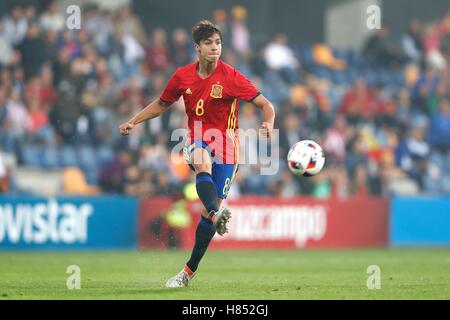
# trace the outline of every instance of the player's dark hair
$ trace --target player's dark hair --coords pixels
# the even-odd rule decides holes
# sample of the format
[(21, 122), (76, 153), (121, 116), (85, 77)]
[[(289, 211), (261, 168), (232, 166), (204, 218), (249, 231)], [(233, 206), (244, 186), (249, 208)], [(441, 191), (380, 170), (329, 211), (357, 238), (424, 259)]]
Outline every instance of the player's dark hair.
[(207, 20), (202, 20), (197, 23), (192, 29), (192, 37), (194, 41), (196, 44), (200, 44), (200, 40), (205, 40), (212, 36), (212, 35), (217, 33), (220, 37), (221, 41), (222, 39), (222, 34), (218, 26), (211, 22)]

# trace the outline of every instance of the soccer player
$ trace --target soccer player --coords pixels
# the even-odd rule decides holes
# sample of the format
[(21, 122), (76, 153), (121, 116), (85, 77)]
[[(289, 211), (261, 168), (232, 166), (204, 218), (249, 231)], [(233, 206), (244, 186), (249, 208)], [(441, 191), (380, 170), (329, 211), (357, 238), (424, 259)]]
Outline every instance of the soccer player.
[(250, 102), (262, 110), (263, 120), (259, 134), (270, 138), (273, 128), (275, 115), (273, 106), (250, 81), (237, 70), (220, 60), (222, 45), (222, 35), (220, 29), (210, 21), (204, 20), (196, 24), (191, 31), (198, 57), (197, 62), (178, 68), (172, 76), (160, 98), (154, 101), (128, 121), (120, 125), (120, 133), (125, 136), (137, 124), (161, 115), (173, 103), (183, 96), (188, 121), (189, 135), (184, 151), (186, 161), (196, 174), (196, 190), (205, 209), (196, 230), (194, 247), (190, 258), (181, 272), (167, 281), (166, 286), (171, 288), (188, 286), (196, 272), (200, 261), (204, 255), (211, 240), (216, 232), (221, 236), (227, 232), (227, 224), (231, 216), (230, 209), (221, 206), (222, 200), (226, 198), (238, 169), (238, 157), (239, 143), (237, 133), (238, 104), (240, 99)]

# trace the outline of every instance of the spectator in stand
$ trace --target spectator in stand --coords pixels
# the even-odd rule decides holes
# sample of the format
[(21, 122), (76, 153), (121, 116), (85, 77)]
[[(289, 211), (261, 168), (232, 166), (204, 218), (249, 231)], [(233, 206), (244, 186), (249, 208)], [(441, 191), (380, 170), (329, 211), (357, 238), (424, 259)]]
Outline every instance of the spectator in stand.
[(222, 35), (222, 37), (223, 49), (227, 49), (231, 48), (231, 35), (230, 26), (228, 20), (227, 12), (223, 9), (221, 8), (217, 8), (212, 12), (213, 23), (217, 25), (221, 31)]
[(349, 89), (343, 98), (339, 111), (339, 112), (344, 114), (347, 118), (348, 123), (352, 125), (357, 125), (365, 121), (370, 120), (376, 111), (374, 108), (373, 98), (369, 88), (368, 87), (366, 81), (362, 78), (358, 78), (355, 82), (352, 88)]
[(444, 19), (443, 20), (436, 22), (430, 24), (425, 27), (424, 44), (425, 58), (427, 65), (432, 68), (439, 70), (443, 70), (448, 65), (441, 51), (441, 42), (444, 37), (449, 31), (449, 27)]
[(301, 117), (298, 117), (295, 113), (291, 112), (283, 115), (282, 126), (283, 130), (280, 133), (279, 139), (280, 153), (280, 158), (285, 158), (290, 148), (304, 137), (304, 133), (302, 129), (304, 126), (302, 125), (303, 121)]
[(18, 45), (22, 42), (25, 37), (27, 33), (28, 27), (28, 22), (26, 17), (24, 14), (22, 6), (18, 4), (13, 4), (10, 10), (10, 14), (3, 20), (3, 33), (8, 43), (13, 47)]
[(114, 33), (116, 39), (122, 39), (124, 35), (129, 35), (141, 44), (144, 44), (146, 40), (146, 36), (141, 22), (137, 16), (131, 12), (130, 5), (126, 4), (121, 7), (115, 11), (115, 16), (113, 21), (114, 25)]
[(42, 65), (43, 65), (47, 58), (45, 55), (45, 45), (44, 41), (40, 38), (39, 33), (40, 32), (38, 24), (31, 22), (28, 27), (26, 36), (23, 40), (18, 47), (22, 57), (22, 64), (25, 71), (26, 79), (39, 73)]
[(59, 133), (66, 143), (74, 143), (73, 137), (76, 131), (76, 122), (81, 113), (81, 108), (80, 97), (86, 83), (84, 65), (82, 60), (77, 59), (70, 64), (70, 73), (68, 77), (63, 79), (59, 84), (57, 93), (58, 97), (58, 102), (55, 108), (52, 116), (54, 123), (53, 123)]
[(40, 19), (40, 25), (44, 31), (52, 30), (58, 32), (62, 31), (66, 26), (66, 21), (64, 16), (61, 12), (61, 10), (59, 1), (53, 0), (48, 3), (48, 4)]
[(4, 86), (0, 84), (0, 137), (1, 147), (5, 147), (6, 143), (5, 139), (7, 131), (7, 126), (6, 122), (8, 114), (7, 104), (8, 100), (8, 92)]
[(3, 134), (1, 135), (5, 137), (3, 137), (4, 147), (7, 152), (15, 152), (17, 151), (21, 141), (25, 139), (28, 131), (30, 127), (30, 121), (27, 110), (20, 96), (20, 92), (14, 88), (11, 93), (8, 101), (6, 107), (6, 118), (4, 121)]
[[(99, 74), (98, 69), (97, 70), (98, 80), (98, 84), (96, 96), (98, 97), (98, 101), (99, 105), (107, 108), (111, 108), (115, 106), (117, 100), (116, 87), (116, 83), (113, 75), (108, 71), (104, 73)], [(101, 68), (100, 65), (105, 64), (105, 66), (107, 61), (100, 59), (97, 64), (97, 68), (99, 68)]]
[(312, 49), (313, 58), (317, 64), (320, 64), (336, 70), (341, 70), (346, 68), (346, 62), (343, 60), (335, 58), (331, 48), (324, 43), (315, 43)]
[(439, 107), (439, 111), (432, 115), (428, 131), (428, 140), (433, 148), (443, 153), (450, 153), (450, 104), (448, 99), (441, 99)]
[(27, 21), (32, 21), (37, 20), (36, 13), (36, 7), (31, 4), (27, 5), (23, 8), (23, 13)]
[(366, 147), (363, 140), (362, 135), (357, 133), (350, 138), (347, 145), (347, 149), (345, 161), (345, 166), (349, 177), (354, 177), (356, 172), (356, 168), (361, 165), (363, 166), (367, 166), (369, 161), (366, 152)]
[(317, 78), (312, 75), (305, 77), (305, 81), (309, 90), (312, 99), (314, 104), (318, 108), (315, 108), (316, 112), (315, 121), (315, 128), (320, 131), (323, 132), (329, 128), (332, 124), (334, 120), (335, 116), (335, 111), (332, 104), (331, 94), (331, 84), (328, 80), (324, 79)]
[(142, 194), (142, 183), (140, 177), (140, 171), (138, 167), (134, 164), (133, 164), (126, 168), (124, 187), (124, 193), (129, 196), (144, 196), (144, 194)]
[(364, 197), (368, 196), (370, 192), (368, 186), (369, 182), (367, 165), (360, 164), (356, 166), (354, 176), (350, 184), (350, 193), (355, 196), (358, 197)]
[(151, 72), (165, 71), (169, 73), (168, 69), (172, 67), (172, 62), (171, 64), (170, 57), (169, 48), (167, 44), (167, 35), (165, 30), (161, 28), (156, 28), (152, 33), (149, 45), (145, 47), (145, 58)]
[(40, 106), (39, 100), (35, 99), (30, 99), (27, 106), (28, 108), (28, 116), (30, 121), (30, 125), (28, 129), (28, 132), (31, 137), (33, 142), (42, 143), (49, 146), (55, 146), (56, 142), (54, 130), (50, 125), (48, 115), (46, 111)]
[(49, 112), (53, 109), (57, 102), (57, 94), (56, 90), (53, 85), (53, 74), (50, 65), (45, 65), (42, 69), (40, 75), (30, 78), (27, 82), (25, 86), (25, 90), (24, 94), (26, 99), (36, 99), (39, 103), (39, 108), (46, 112)]
[(423, 37), (423, 28), (421, 23), (416, 17), (410, 20), (408, 28), (407, 33), (403, 35), (402, 40), (402, 46), (404, 53), (411, 63), (412, 62), (418, 64), (423, 65), (424, 58)]
[(189, 36), (185, 29), (181, 28), (176, 28), (172, 34), (172, 39), (170, 48), (169, 52), (171, 55), (170, 59), (173, 63), (175, 67), (179, 67), (190, 63), (194, 58), (194, 49), (192, 44), (189, 38)]
[(0, 194), (3, 194), (8, 193), (9, 189), (9, 179), (7, 169), (4, 163), (1, 153), (0, 154)]
[(280, 74), (288, 84), (292, 85), (300, 81), (299, 76), (300, 66), (299, 62), (295, 56), (294, 52), (288, 45), (288, 39), (286, 35), (282, 33), (277, 33), (274, 37), (272, 41), (268, 44), (265, 50), (265, 60), (266, 64), (270, 69), (278, 71)]
[(25, 79), (24, 72), (23, 68), (19, 65), (12, 67), (12, 88), (16, 89), (22, 94), (24, 94), (25, 90)]
[(232, 8), (231, 11), (232, 22), (231, 23), (231, 41), (232, 49), (236, 51), (240, 56), (246, 57), (250, 52), (250, 40), (249, 31), (246, 23), (247, 15), (247, 10), (243, 6), (237, 5)]
[(423, 115), (429, 115), (429, 111), (427, 107), (428, 99), (435, 91), (440, 79), (438, 73), (432, 67), (427, 67), (424, 71), (420, 76), (418, 80), (412, 89), (411, 96), (412, 106), (415, 111), (420, 113)]
[(9, 39), (7, 37), (5, 32), (4, 31), (4, 23), (1, 19), (0, 22), (0, 66), (8, 66), (12, 64), (13, 62), (13, 57), (14, 51)]
[(178, 185), (171, 179), (169, 171), (165, 170), (159, 172), (158, 173), (155, 177), (155, 186), (156, 186), (155, 190), (155, 194), (158, 195), (172, 195), (178, 193), (179, 191)]
[(366, 58), (372, 63), (374, 67), (397, 68), (404, 64), (406, 60), (402, 53), (398, 52), (390, 42), (389, 39), (389, 28), (385, 25), (378, 29), (370, 36), (368, 38), (363, 48), (363, 53)]
[(333, 126), (326, 131), (324, 137), (323, 143), (323, 147), (327, 155), (327, 164), (336, 165), (341, 165), (344, 163), (346, 155), (346, 147), (348, 136), (348, 129), (344, 115), (338, 114), (335, 119)]
[(396, 152), (396, 158), (399, 165), (419, 186), (421, 190), (423, 189), (425, 176), (427, 175), (428, 169), (428, 161), (430, 154), (430, 144), (425, 140), (426, 126), (422, 125), (418, 125), (412, 128), (411, 128), (406, 138), (399, 142)]
[[(0, 82), (5, 89), (9, 92), (13, 89), (13, 85), (10, 68), (3, 68), (0, 72)], [(20, 90), (19, 88), (16, 89)]]
[[(45, 55), (47, 59), (46, 60), (50, 62), (53, 71), (54, 70), (55, 70), (58, 58), (58, 34), (55, 30), (50, 30), (43, 34), (44, 43), (45, 47)], [(53, 83), (56, 84), (56, 82)]]
[(132, 157), (128, 151), (123, 150), (119, 150), (115, 158), (110, 162), (106, 164), (102, 171), (99, 183), (103, 191), (113, 193), (124, 193), (126, 171), (132, 162)]
[(102, 23), (102, 19), (98, 5), (99, 4), (93, 3), (92, 3), (85, 5), (82, 11), (83, 17), (82, 15), (83, 22), (84, 20), (83, 26), (87, 32), (90, 36), (94, 36), (96, 32), (101, 32)]

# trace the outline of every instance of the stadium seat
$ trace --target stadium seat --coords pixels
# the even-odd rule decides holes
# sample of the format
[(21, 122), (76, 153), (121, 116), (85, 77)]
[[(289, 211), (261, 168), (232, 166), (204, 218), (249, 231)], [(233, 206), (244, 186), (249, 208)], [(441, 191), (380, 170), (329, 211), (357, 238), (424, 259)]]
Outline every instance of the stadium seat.
[(31, 144), (23, 144), (20, 149), (22, 162), (26, 166), (41, 167), (43, 166), (42, 155), (40, 151), (38, 146)]
[(97, 185), (99, 181), (100, 173), (100, 168), (98, 167), (89, 167), (91, 168), (87, 168), (83, 169), (84, 174), (88, 183), (92, 185)]
[(69, 145), (64, 145), (60, 148), (59, 153), (59, 165), (62, 167), (74, 167), (78, 166), (77, 157), (76, 152), (74, 147)]
[(353, 50), (349, 50), (347, 53), (347, 57), (346, 59), (349, 65), (353, 67), (360, 68), (364, 68), (368, 66), (368, 64), (363, 55), (362, 54), (358, 52)]
[(300, 61), (303, 65), (307, 65), (310, 66), (314, 64), (311, 47), (304, 47), (299, 50), (299, 54), (298, 57)]
[(100, 190), (95, 186), (89, 185), (86, 180), (84, 173), (78, 168), (74, 167), (69, 167), (64, 169), (63, 176), (63, 192), (67, 194), (95, 195), (100, 193)]
[(346, 72), (346, 84), (348, 85), (352, 85), (357, 78), (359, 74), (359, 73), (355, 67), (350, 67)]
[(81, 146), (77, 148), (77, 153), (78, 161), (79, 165), (83, 168), (90, 168), (97, 167), (98, 163), (97, 159), (97, 155), (94, 149), (90, 146), (85, 145), (87, 146)]
[(346, 72), (342, 71), (331, 71), (331, 74), (332, 82), (337, 85), (341, 85), (346, 84), (348, 83), (347, 79)]
[(98, 163), (99, 166), (103, 166), (111, 161), (114, 157), (114, 151), (110, 148), (106, 146), (98, 146), (96, 150), (96, 155)]
[(392, 85), (393, 80), (391, 72), (385, 69), (383, 69), (379, 71), (378, 76), (378, 84), (386, 86), (388, 85)]
[(314, 69), (313, 73), (319, 78), (325, 79), (331, 81), (332, 81), (332, 76), (330, 71), (328, 68), (321, 66), (315, 66)]
[(377, 72), (371, 69), (365, 69), (362, 74), (366, 81), (369, 86), (376, 86), (378, 83), (378, 79)]
[(50, 169), (57, 168), (59, 165), (58, 157), (58, 153), (56, 148), (52, 146), (47, 146), (43, 148), (42, 153), (42, 164), (44, 168), (48, 168)]
[(405, 85), (404, 72), (402, 70), (394, 72), (394, 76), (395, 84), (396, 86), (401, 87)]
[(341, 59), (346, 61), (347, 63), (347, 56), (346, 51), (342, 49), (338, 49), (334, 48), (335, 49), (332, 49), (333, 56), (338, 59)]

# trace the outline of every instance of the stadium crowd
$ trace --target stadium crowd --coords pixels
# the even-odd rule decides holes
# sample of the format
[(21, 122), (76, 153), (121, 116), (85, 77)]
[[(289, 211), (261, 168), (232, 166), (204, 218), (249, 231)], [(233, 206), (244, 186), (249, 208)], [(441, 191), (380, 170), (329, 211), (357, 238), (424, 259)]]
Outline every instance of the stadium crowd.
[[(222, 9), (215, 10), (210, 18), (223, 30), (223, 60), (243, 72), (275, 104), (279, 134), (280, 170), (274, 175), (261, 175), (259, 164), (241, 165), (230, 195), (235, 198), (241, 194), (276, 195), (287, 197), (301, 194), (324, 198), (375, 195), (410, 194), (450, 194), (450, 15), (427, 24), (413, 18), (397, 48), (388, 41), (388, 25), (368, 37), (361, 51), (332, 49), (320, 42), (311, 46), (290, 43), (286, 35), (277, 33), (271, 41), (260, 47), (252, 46), (245, 7), (235, 6), (228, 12)], [(174, 129), (187, 127), (182, 99), (160, 117), (138, 126), (126, 137), (119, 136), (118, 125), (159, 96), (172, 72), (178, 67), (193, 62), (196, 56), (188, 30), (177, 28), (170, 33), (162, 28), (144, 30), (141, 22), (127, 5), (108, 12), (92, 4), (82, 9), (81, 30), (68, 30), (65, 17), (58, 1), (50, 1), (45, 8), (15, 5), (0, 21), (0, 148), (4, 154), (14, 154), (19, 165), (50, 169), (79, 168), (89, 184), (98, 187), (100, 192), (143, 196), (175, 194), (194, 180), (187, 165), (171, 162), (171, 149), (179, 141), (170, 141)], [(290, 146), (301, 139), (311, 139), (320, 143), (326, 151), (326, 165), (322, 173), (312, 178), (298, 178), (287, 170), (285, 158)], [(261, 114), (251, 105), (241, 101), (239, 123), (241, 129), (258, 128)], [(22, 192), (14, 182), (14, 174), (2, 165), (0, 160), (0, 178), (8, 177), (8, 183), (0, 183), (0, 191), (15, 193)]]

